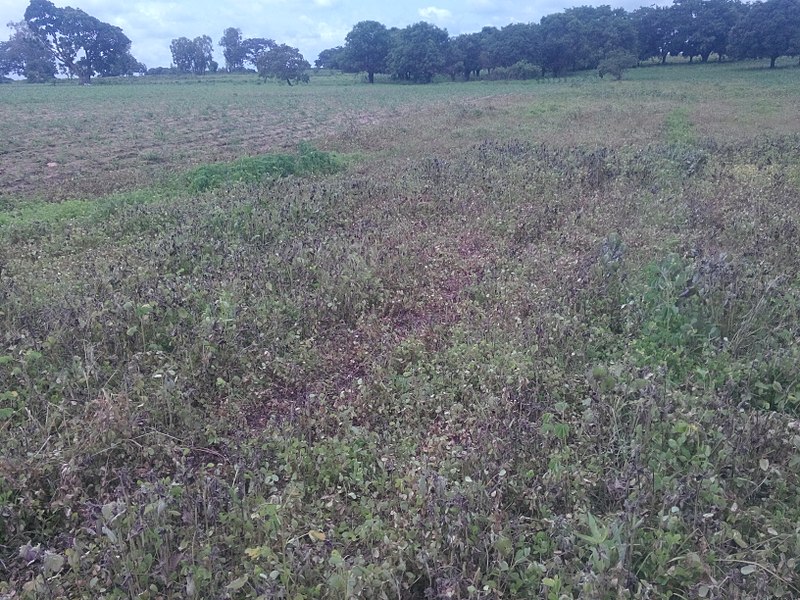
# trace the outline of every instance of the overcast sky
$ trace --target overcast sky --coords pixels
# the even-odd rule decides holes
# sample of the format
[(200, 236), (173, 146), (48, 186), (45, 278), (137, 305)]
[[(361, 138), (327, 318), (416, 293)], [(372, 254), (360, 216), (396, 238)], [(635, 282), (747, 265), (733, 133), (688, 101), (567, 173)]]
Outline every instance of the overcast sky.
[[(379, 2), (359, 0), (54, 0), (56, 6), (70, 5), (79, 8), (103, 21), (119, 26), (132, 41), (132, 54), (149, 67), (169, 66), (171, 62), (169, 47), (172, 39), (183, 36), (191, 38), (207, 33), (215, 42), (215, 60), (224, 65), (222, 50), (216, 45), (226, 27), (238, 27), (245, 37), (265, 37), (299, 48), (307, 60), (313, 63), (321, 50), (343, 44), (345, 36), (358, 21), (375, 20), (389, 26), (401, 27), (424, 20), (446, 29), (452, 35), (478, 31), (485, 25), (503, 26), (513, 22), (538, 22), (541, 17), (572, 6), (588, 4), (609, 4), (631, 10), (643, 5), (654, 4), (653, 0), (623, 0), (594, 2), (583, 0), (537, 0), (533, 2), (516, 2), (509, 0), (467, 0), (459, 2), (448, 0), (402, 0)], [(29, 0), (0, 0), (0, 24), (22, 20)], [(11, 30), (6, 29), (0, 40), (8, 39)], [(669, 4), (670, 0), (655, 0), (659, 4)]]

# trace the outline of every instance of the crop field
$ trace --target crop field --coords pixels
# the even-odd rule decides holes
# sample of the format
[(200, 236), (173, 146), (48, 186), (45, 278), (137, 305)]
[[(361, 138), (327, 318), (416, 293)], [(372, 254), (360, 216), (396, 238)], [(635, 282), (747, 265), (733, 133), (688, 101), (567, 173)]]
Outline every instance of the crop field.
[(245, 75), (78, 85), (0, 85), (0, 598), (350, 598), (419, 600), (433, 598), (790, 598), (800, 596), (800, 101), (800, 68), (751, 63), (633, 68), (620, 83), (584, 75), (545, 81), (365, 85), (350, 76), (312, 77), (310, 85), (261, 84)]

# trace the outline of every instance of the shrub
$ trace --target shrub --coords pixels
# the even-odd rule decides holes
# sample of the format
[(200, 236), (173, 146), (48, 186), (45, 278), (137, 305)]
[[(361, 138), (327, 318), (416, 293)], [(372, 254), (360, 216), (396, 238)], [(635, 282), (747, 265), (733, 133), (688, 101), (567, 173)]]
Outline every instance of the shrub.
[(637, 65), (637, 60), (635, 56), (625, 51), (616, 51), (609, 54), (605, 59), (601, 60), (598, 66), (598, 74), (602, 79), (606, 73), (613, 76), (615, 80), (621, 80), (624, 71)]

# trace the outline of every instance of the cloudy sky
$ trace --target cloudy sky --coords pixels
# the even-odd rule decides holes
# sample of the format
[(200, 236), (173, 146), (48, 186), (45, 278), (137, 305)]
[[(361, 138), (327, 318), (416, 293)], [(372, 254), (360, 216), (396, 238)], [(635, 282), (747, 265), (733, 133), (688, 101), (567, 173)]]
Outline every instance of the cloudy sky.
[[(169, 47), (171, 39), (183, 36), (193, 38), (206, 33), (217, 43), (226, 27), (241, 28), (244, 37), (266, 37), (298, 48), (312, 64), (321, 50), (343, 44), (346, 35), (355, 23), (364, 20), (376, 20), (388, 26), (402, 27), (423, 20), (447, 29), (451, 35), (478, 31), (485, 25), (503, 26), (512, 22), (537, 22), (542, 16), (573, 6), (588, 4), (609, 4), (631, 10), (640, 6), (653, 4), (653, 0), (611, 0), (594, 2), (583, 0), (538, 0), (531, 2), (517, 2), (510, 0), (401, 0), (382, 2), (361, 0), (54, 0), (56, 6), (72, 5), (104, 21), (119, 26), (132, 41), (132, 54), (149, 67), (169, 66), (171, 62)], [(0, 0), (0, 24), (22, 20), (29, 0)], [(221, 49), (215, 46), (215, 59), (224, 65)], [(7, 29), (0, 39), (6, 40), (11, 31)], [(655, 3), (665, 4), (670, 0), (662, 0)]]

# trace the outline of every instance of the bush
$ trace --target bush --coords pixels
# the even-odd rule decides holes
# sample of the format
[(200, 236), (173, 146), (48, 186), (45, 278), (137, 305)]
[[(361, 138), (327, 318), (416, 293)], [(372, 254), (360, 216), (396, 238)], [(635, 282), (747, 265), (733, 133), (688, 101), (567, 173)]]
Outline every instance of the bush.
[(638, 64), (635, 56), (625, 51), (616, 51), (609, 54), (605, 59), (601, 60), (598, 66), (598, 74), (602, 79), (605, 74), (610, 74), (617, 80), (621, 80), (623, 74), (626, 69), (634, 67)]
[(542, 70), (540, 66), (531, 63), (525, 60), (522, 60), (508, 67), (499, 67), (492, 70), (488, 77), (491, 80), (526, 80), (537, 79), (541, 76)]

